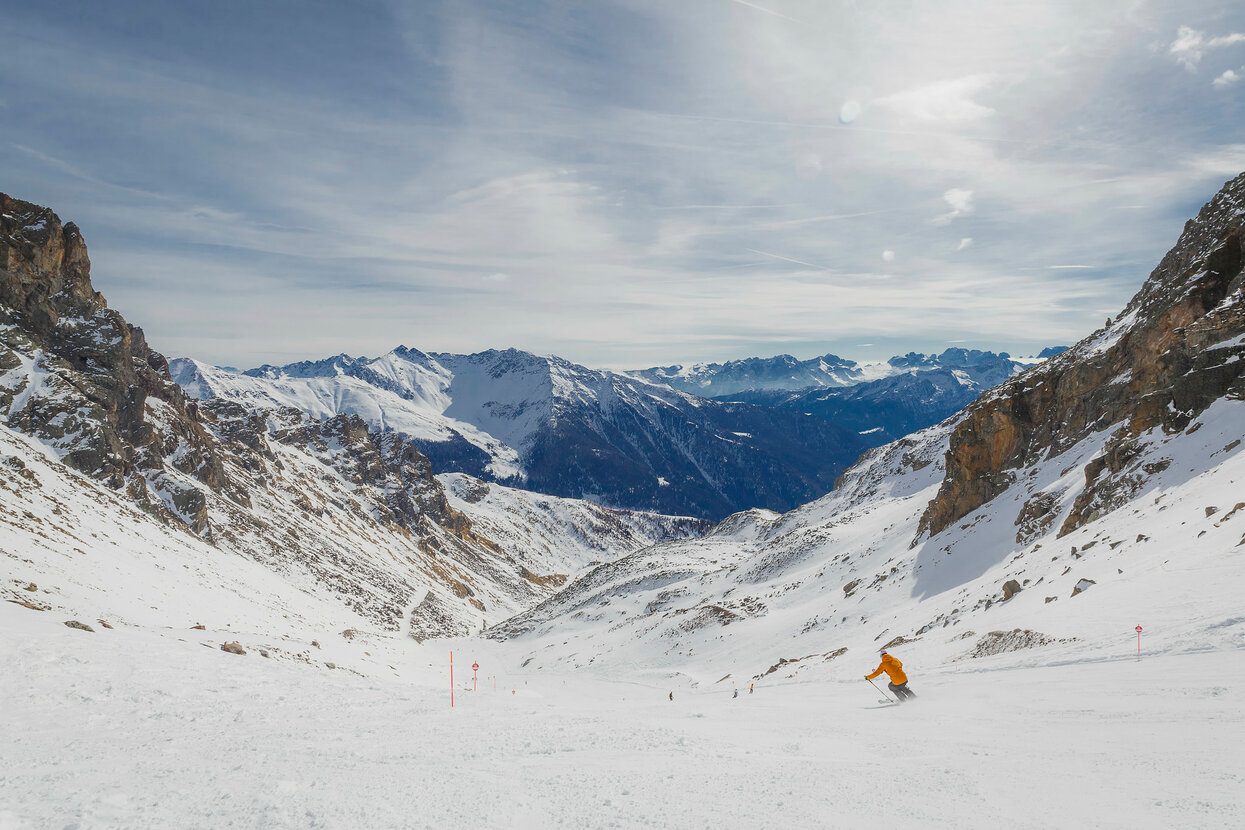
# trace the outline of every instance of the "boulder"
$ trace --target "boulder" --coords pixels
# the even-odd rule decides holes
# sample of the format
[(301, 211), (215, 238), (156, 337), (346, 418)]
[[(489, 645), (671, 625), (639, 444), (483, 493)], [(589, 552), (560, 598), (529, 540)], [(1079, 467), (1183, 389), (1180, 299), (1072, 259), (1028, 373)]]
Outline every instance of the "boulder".
[(1071, 596), (1075, 597), (1079, 594), (1084, 592), (1090, 587), (1097, 583), (1093, 580), (1083, 578), (1078, 581), (1073, 590)]
[(1010, 600), (1013, 596), (1022, 590), (1020, 583), (1016, 579), (1011, 579), (1003, 584), (1004, 601)]
[(65, 626), (72, 628), (93, 633), (94, 629), (90, 626), (77, 620), (64, 621)]
[(221, 645), (221, 650), (231, 654), (244, 655), (247, 653), (242, 646), (238, 642), (234, 641), (235, 642), (226, 643)]

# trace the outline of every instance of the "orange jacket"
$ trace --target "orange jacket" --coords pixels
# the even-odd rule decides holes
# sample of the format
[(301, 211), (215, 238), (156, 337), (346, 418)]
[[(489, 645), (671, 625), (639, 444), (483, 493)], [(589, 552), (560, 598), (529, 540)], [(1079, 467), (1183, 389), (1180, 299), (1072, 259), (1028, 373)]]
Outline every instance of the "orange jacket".
[(901, 661), (890, 655), (888, 654), (882, 656), (880, 664), (876, 670), (871, 674), (867, 676), (867, 679), (872, 679), (879, 676), (884, 670), (889, 677), (891, 682), (897, 685), (901, 685), (907, 682), (908, 678), (903, 671)]

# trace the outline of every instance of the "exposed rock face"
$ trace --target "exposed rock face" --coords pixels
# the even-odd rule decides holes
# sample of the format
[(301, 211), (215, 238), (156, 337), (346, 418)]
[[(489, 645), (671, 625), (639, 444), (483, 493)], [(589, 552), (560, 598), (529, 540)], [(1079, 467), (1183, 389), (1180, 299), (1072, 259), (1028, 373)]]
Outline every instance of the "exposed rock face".
[[(917, 540), (936, 534), (998, 495), (1015, 481), (1017, 471), (1029, 464), (1058, 454), (1092, 433), (1114, 427), (1102, 454), (1086, 468), (1087, 484), (1060, 527), (1063, 534), (1094, 520), (1127, 498), (1151, 471), (1131, 468), (1144, 433), (1156, 427), (1170, 433), (1187, 429), (1201, 411), (1219, 398), (1245, 395), (1245, 298), (1242, 293), (1242, 226), (1245, 222), (1245, 177), (1244, 173), (1228, 183), (1185, 227), (1181, 237), (1115, 322), (1069, 350), (994, 389), (969, 408), (951, 437), (943, 485), (923, 516)], [(1041, 504), (1017, 522), (1038, 519)]]
[[(175, 467), (217, 492), (227, 485), (219, 456), (197, 418), (195, 404), (169, 379), (165, 357), (149, 348), (141, 330), (129, 325), (90, 284), (90, 262), (82, 235), (73, 223), (63, 225), (53, 211), (0, 194), (0, 372), (18, 368), (29, 360), (30, 378), (25, 384), (0, 388), (0, 411), (7, 411), (7, 425), (45, 440), (63, 453), (63, 463), (120, 489), (124, 487), (149, 510), (163, 510), (162, 502), (151, 494), (143, 470), (159, 470), (167, 455), (176, 451)], [(157, 424), (149, 416), (148, 398), (160, 401), (163, 416)], [(189, 513), (199, 513), (194, 497), (175, 490)]]

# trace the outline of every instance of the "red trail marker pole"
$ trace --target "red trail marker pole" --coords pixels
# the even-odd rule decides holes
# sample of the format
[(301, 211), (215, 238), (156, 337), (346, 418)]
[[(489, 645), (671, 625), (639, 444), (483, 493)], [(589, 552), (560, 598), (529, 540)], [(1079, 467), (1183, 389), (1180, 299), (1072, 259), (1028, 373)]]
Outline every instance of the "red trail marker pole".
[(1138, 659), (1140, 658), (1141, 652), (1141, 634), (1143, 629), (1141, 625), (1137, 625), (1135, 628), (1137, 635), (1137, 649)]
[(477, 674), (479, 666), (478, 662), (473, 662), (472, 668), (473, 670), (473, 692), (477, 691)]
[(454, 693), (453, 674), (452, 651), (450, 653), (450, 674), (451, 696), (451, 708), (455, 707), (454, 706)]

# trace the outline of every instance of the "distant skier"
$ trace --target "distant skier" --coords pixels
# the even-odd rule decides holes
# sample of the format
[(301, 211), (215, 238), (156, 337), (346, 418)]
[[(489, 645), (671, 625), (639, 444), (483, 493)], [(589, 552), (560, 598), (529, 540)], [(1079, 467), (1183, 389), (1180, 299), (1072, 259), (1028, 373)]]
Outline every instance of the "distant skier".
[(749, 694), (753, 694), (754, 692), (754, 684), (750, 684)]
[(669, 699), (672, 703), (673, 699), (673, 694), (672, 690), (669, 694)]
[(739, 694), (738, 688), (734, 689), (733, 698), (738, 698)]
[(901, 661), (890, 655), (886, 650), (882, 650), (880, 663), (878, 667), (872, 674), (866, 675), (866, 680), (871, 680), (884, 672), (891, 678), (888, 687), (900, 702), (917, 696), (907, 687), (908, 679), (903, 670)]

